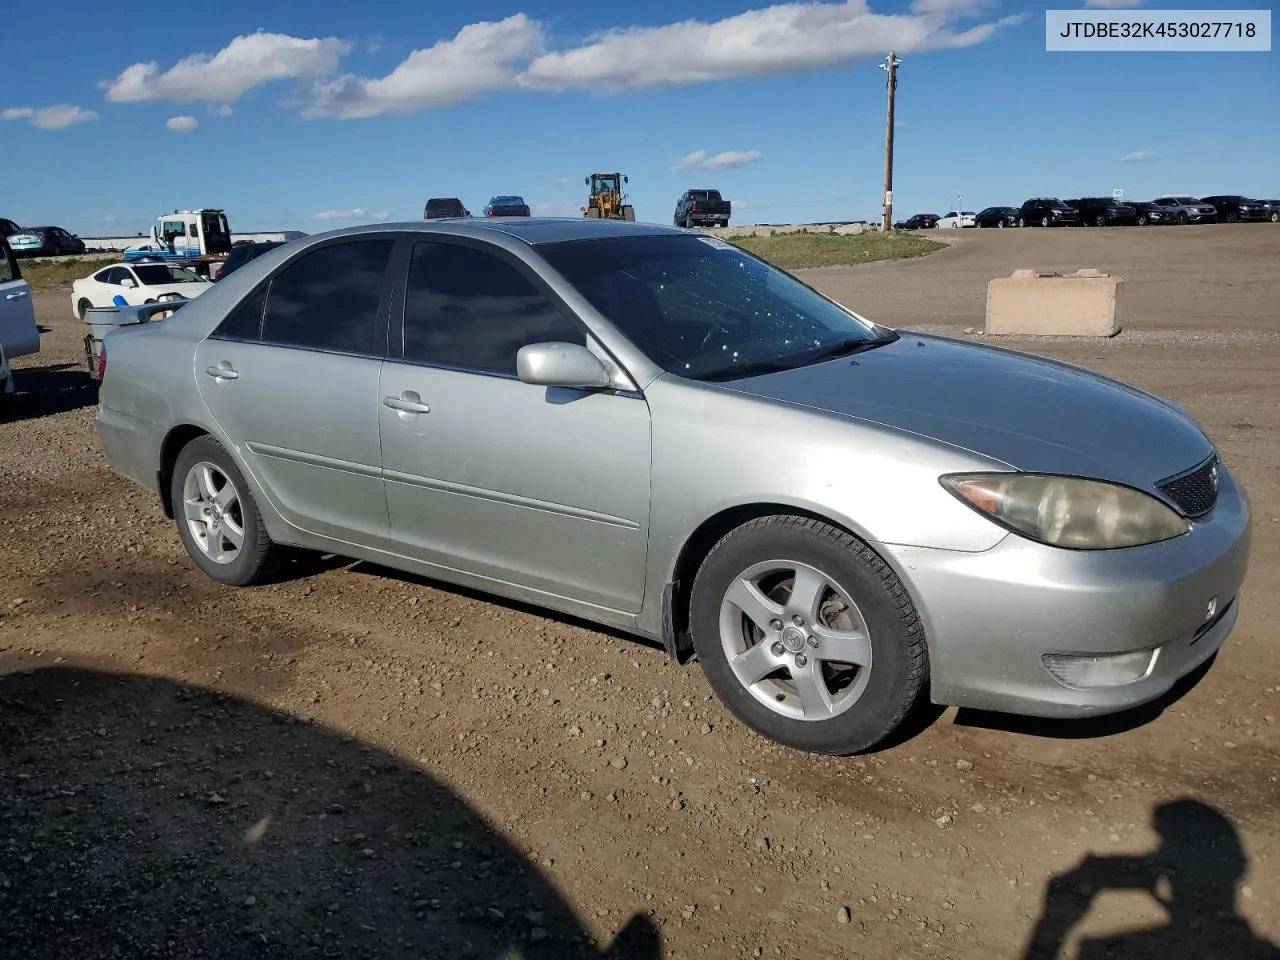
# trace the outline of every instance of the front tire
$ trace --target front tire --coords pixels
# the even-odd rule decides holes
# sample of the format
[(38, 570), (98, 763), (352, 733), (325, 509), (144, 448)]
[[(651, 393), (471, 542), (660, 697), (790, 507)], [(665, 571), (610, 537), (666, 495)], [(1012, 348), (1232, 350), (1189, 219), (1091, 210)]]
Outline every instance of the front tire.
[(693, 582), (690, 613), (692, 640), (700, 665), (714, 691), (739, 719), (766, 738), (797, 749), (822, 754), (843, 755), (868, 750), (892, 734), (922, 700), (929, 666), (923, 628), (903, 584), (889, 566), (863, 542), (830, 524), (799, 516), (770, 516), (745, 523), (722, 538), (703, 562)]
[(202, 436), (190, 442), (177, 456), (171, 479), (171, 500), (181, 540), (193, 562), (210, 578), (230, 586), (248, 586), (262, 581), (272, 570), (280, 552), (268, 535), (249, 487), (243, 475), (226, 449), (212, 437)]

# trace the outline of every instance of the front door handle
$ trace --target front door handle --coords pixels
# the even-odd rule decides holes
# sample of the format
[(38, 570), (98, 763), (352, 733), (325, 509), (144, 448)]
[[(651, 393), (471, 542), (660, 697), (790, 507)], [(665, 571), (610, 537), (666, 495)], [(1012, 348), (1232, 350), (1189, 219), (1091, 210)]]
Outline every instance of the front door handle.
[(224, 361), (218, 365), (213, 365), (206, 367), (205, 373), (214, 378), (220, 380), (233, 380), (238, 378), (239, 374), (227, 363)]
[(6, 295), (5, 299), (9, 301), (20, 299), (28, 296), (28, 292), (23, 291), (11, 293)]
[(430, 412), (430, 406), (417, 399), (411, 399), (405, 396), (386, 396), (383, 401), (385, 406), (403, 413), (425, 414)]

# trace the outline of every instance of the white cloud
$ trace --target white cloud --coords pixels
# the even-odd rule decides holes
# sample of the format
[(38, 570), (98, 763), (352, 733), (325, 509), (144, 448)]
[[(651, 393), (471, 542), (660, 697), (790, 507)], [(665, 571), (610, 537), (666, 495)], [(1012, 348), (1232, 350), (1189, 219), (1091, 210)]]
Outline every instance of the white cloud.
[(552, 179), (555, 185), (566, 185), (569, 181), (569, 177), (565, 176), (558, 176)]
[(1140, 150), (1127, 153), (1119, 158), (1119, 162), (1124, 163), (1131, 163), (1148, 162), (1158, 160), (1159, 156), (1152, 151)]
[(391, 74), (376, 80), (349, 75), (314, 83), (306, 97), (303, 113), (306, 117), (335, 117), (343, 119), (360, 119), (392, 114), (407, 114), (434, 107), (454, 105), (515, 86), (520, 68), (542, 52), (545, 46), (545, 34), (541, 25), (520, 12), (501, 21), (485, 21), (464, 26), (452, 39), (442, 40), (429, 48), (414, 50)]
[(523, 87), (540, 90), (587, 89), (603, 93), (616, 93), (661, 85), (676, 86), (747, 76), (773, 76), (831, 67), (894, 50), (901, 54), (939, 48), (972, 46), (987, 39), (996, 30), (1026, 18), (1021, 14), (956, 32), (947, 25), (961, 7), (972, 10), (972, 4), (933, 0), (925, 6), (943, 8), (913, 15), (884, 15), (871, 13), (864, 0), (849, 0), (843, 3), (787, 3), (750, 11), (715, 22), (689, 20), (658, 27), (632, 27), (607, 31), (574, 50), (547, 53), (535, 59), (519, 79)]
[(466, 25), (454, 37), (414, 51), (386, 77), (330, 76), (316, 69), (307, 89), (295, 100), (305, 116), (359, 119), (459, 104), (507, 89), (544, 90), (584, 89), (607, 95), (656, 86), (676, 86), (750, 76), (775, 76), (831, 67), (894, 50), (902, 54), (981, 44), (997, 30), (1022, 21), (1028, 15), (1019, 14), (959, 30), (955, 23), (989, 6), (995, 0), (916, 0), (911, 13), (887, 15), (871, 13), (865, 1), (783, 3), (712, 22), (688, 20), (663, 26), (618, 28), (586, 38), (581, 46), (548, 51), (548, 32), (543, 24), (522, 13), (499, 20)]
[(157, 62), (140, 62), (127, 67), (112, 81), (103, 81), (107, 100), (113, 102), (133, 102), (168, 100), (181, 102), (199, 100), (234, 101), (253, 88), (272, 81), (312, 77), (335, 72), (342, 56), (350, 51), (350, 44), (337, 38), (301, 38), (280, 34), (259, 32), (235, 38), (216, 54), (193, 54), (162, 73)]
[(1115, 9), (1124, 8), (1131, 8), (1141, 6), (1144, 0), (1085, 0), (1084, 7), (1089, 8)]
[(223, 117), (231, 116), (235, 112), (233, 107), (229, 104), (222, 104), (216, 111), (218, 116)]
[(392, 214), (388, 211), (381, 211), (370, 214), (369, 219), (376, 221), (388, 221), (392, 219)]
[(6, 121), (21, 120), (29, 120), (32, 126), (43, 129), (52, 130), (62, 129), (75, 125), (94, 121), (99, 118), (99, 113), (73, 105), (62, 104), (42, 108), (16, 107), (0, 111), (0, 118)]
[(338, 209), (322, 211), (313, 214), (313, 218), (319, 220), (359, 220), (365, 218), (365, 210), (362, 208), (352, 208), (348, 209)]
[(180, 115), (168, 119), (165, 124), (165, 128), (174, 132), (191, 132), (197, 130), (200, 126), (199, 122), (195, 117), (187, 115)]
[(705, 150), (698, 150), (674, 161), (669, 169), (676, 171), (702, 170), (717, 171), (733, 169), (754, 163), (762, 159), (763, 154), (758, 151), (727, 151), (708, 156)]

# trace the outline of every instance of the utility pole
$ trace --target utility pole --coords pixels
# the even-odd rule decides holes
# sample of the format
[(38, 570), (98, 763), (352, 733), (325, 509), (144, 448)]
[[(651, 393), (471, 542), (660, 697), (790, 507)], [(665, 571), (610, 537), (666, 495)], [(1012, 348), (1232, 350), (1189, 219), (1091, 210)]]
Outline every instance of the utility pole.
[(887, 71), (888, 79), (885, 165), (883, 206), (882, 211), (882, 230), (887, 232), (892, 229), (893, 196), (892, 198), (895, 98), (897, 79), (897, 67), (903, 62), (891, 51), (884, 62), (880, 65), (880, 69)]

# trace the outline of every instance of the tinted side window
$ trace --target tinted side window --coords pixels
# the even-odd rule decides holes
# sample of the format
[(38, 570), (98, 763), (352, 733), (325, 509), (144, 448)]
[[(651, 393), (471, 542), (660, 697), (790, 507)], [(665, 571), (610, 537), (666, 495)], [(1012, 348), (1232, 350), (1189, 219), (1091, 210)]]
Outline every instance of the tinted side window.
[(304, 254), (284, 267), (272, 280), (268, 293), (261, 334), (263, 340), (277, 344), (360, 354), (380, 354), (377, 335), (379, 326), (378, 307), (394, 241), (389, 238), (338, 243)]
[(228, 315), (214, 332), (212, 336), (238, 340), (256, 340), (260, 337), (262, 317), (267, 298), (268, 287), (263, 286), (258, 292), (243, 302)]
[(565, 341), (586, 345), (586, 334), (526, 278), (516, 267), (492, 253), (470, 247), (429, 241), (415, 244), (407, 283), (404, 322), (404, 354), (406, 359), (510, 375), (516, 374), (516, 355), (520, 347), (536, 342)]

